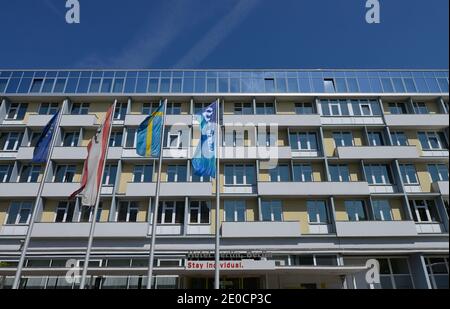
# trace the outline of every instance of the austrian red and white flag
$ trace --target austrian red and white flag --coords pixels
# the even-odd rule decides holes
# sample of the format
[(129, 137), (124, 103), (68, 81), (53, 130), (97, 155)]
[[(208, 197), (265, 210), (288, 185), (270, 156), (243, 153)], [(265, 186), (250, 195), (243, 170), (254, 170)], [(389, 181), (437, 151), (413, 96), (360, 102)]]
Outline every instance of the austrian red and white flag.
[(81, 188), (72, 194), (71, 199), (81, 194), (82, 200), (82, 205), (91, 207), (95, 206), (98, 193), (101, 187), (102, 179), (102, 171), (104, 163), (106, 159), (108, 142), (110, 134), (114, 105), (108, 111), (104, 122), (88, 145), (88, 156), (85, 162), (82, 177)]

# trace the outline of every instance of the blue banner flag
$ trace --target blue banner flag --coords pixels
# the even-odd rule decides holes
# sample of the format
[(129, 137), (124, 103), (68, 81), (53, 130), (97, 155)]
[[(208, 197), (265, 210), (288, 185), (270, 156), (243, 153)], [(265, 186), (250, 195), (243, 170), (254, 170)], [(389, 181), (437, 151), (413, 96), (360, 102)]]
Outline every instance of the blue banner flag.
[(194, 172), (197, 176), (202, 176), (216, 178), (216, 155), (217, 149), (216, 140), (216, 136), (218, 128), (217, 118), (218, 112), (218, 102), (216, 101), (208, 107), (200, 114), (196, 116), (200, 124), (201, 136), (200, 142), (195, 153), (192, 163)]
[(147, 117), (145, 121), (141, 123), (138, 129), (137, 136), (137, 154), (144, 157), (159, 157), (161, 149), (161, 138), (163, 122), (164, 114), (164, 104), (162, 104), (151, 116)]
[(49, 151), (54, 133), (56, 129), (57, 120), (58, 118), (59, 110), (52, 118), (46, 126), (37, 142), (34, 152), (33, 156), (32, 163), (44, 163), (48, 161)]

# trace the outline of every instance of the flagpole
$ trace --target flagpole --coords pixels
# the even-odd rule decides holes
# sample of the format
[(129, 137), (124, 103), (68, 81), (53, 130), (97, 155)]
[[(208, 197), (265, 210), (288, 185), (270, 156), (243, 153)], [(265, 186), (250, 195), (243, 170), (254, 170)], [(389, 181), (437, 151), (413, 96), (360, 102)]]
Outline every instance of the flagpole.
[(80, 287), (81, 290), (85, 289), (89, 261), (92, 249), (93, 241), (95, 230), (97, 220), (98, 210), (100, 202), (105, 167), (106, 165), (109, 148), (109, 141), (111, 136), (114, 116), (115, 111), (117, 103), (117, 98), (114, 102), (113, 109), (110, 122), (111, 122), (109, 131), (109, 135), (106, 144), (106, 153), (102, 168), (101, 177), (101, 181), (100, 186), (98, 189), (97, 197), (91, 224), (90, 232), (89, 236), (87, 249), (84, 262), (81, 280)]
[(156, 240), (159, 203), (160, 197), (161, 177), (164, 145), (164, 140), (166, 119), (167, 105), (167, 98), (164, 101), (164, 110), (160, 141), (160, 149), (158, 167), (157, 182), (156, 191), (156, 195), (153, 212), (152, 229), (150, 250), (149, 259), (148, 275), (147, 284), (147, 289), (152, 289), (152, 283), (154, 268), (154, 261)]
[(216, 131), (216, 147), (217, 151), (216, 160), (217, 160), (216, 165), (216, 215), (215, 238), (215, 289), (218, 290), (220, 289), (220, 228), (220, 154), (220, 140), (221, 142), (220, 135), (221, 131), (220, 122), (220, 99), (217, 100), (216, 123), (217, 128)]
[(62, 118), (63, 112), (68, 102), (68, 99), (65, 99), (59, 112), (59, 113), (53, 134), (48, 157), (44, 172), (43, 177), (40, 183), (32, 214), (29, 225), (26, 237), (23, 245), (21, 254), (19, 262), (17, 268), (12, 288), (15, 289), (19, 289), (20, 281), (25, 260), (31, 239), (32, 232), (34, 225), (37, 216), (39, 203), (41, 199), (43, 190), (45, 183), (47, 177), (50, 169), (50, 164), (57, 138), (58, 132)]

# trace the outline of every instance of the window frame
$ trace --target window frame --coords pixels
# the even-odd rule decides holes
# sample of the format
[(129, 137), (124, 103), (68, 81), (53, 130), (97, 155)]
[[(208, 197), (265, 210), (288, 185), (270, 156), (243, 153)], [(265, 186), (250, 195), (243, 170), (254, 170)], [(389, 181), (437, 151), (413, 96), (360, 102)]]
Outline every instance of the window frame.
[[(224, 222), (239, 223), (247, 222), (247, 204), (245, 200), (225, 200), (224, 203)], [(228, 216), (230, 215), (230, 211), (231, 212), (233, 216), (233, 220), (232, 221), (228, 220)], [(240, 214), (243, 214), (243, 220), (240, 220)]]
[[(32, 214), (33, 207), (33, 203), (30, 201), (12, 201), (8, 207), (8, 211), (5, 217), (4, 225), (6, 226), (11, 225), (28, 225), (30, 222)], [(11, 214), (12, 208), (14, 205), (18, 205), (18, 210), (17, 210), (15, 219), (13, 223), (9, 223)], [(28, 212), (26, 223), (20, 223), (22, 215), (21, 214), (22, 210), (29, 208), (29, 214)]]
[[(189, 201), (188, 224), (191, 225), (210, 225), (211, 223), (211, 206), (210, 202), (206, 201), (196, 200), (193, 200)], [(202, 209), (204, 207), (206, 207), (208, 211), (208, 218), (207, 222), (202, 222), (202, 213), (203, 215)], [(193, 216), (192, 211), (193, 209), (197, 209), (197, 215), (196, 222), (192, 222)], [(193, 203), (198, 203), (197, 205), (193, 205)]]
[[(24, 103), (11, 103), (5, 116), (5, 120), (14, 121), (23, 121), (28, 108), (28, 104)], [(13, 111), (14, 114), (12, 116), (10, 115)]]
[[(55, 213), (53, 222), (56, 223), (74, 223), (75, 208), (76, 206), (75, 202), (65, 201), (60, 201), (57, 206), (55, 210)], [(62, 221), (57, 221), (59, 214), (60, 209), (64, 211)], [(68, 218), (69, 213), (72, 212), (71, 214), (72, 218)]]

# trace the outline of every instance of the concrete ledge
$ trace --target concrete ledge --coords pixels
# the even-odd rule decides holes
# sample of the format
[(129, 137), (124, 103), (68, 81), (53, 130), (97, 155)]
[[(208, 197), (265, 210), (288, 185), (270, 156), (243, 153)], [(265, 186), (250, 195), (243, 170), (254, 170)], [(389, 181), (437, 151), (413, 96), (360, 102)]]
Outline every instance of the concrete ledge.
[(382, 237), (405, 236), (416, 236), (418, 235), (415, 223), (414, 221), (371, 221), (349, 222), (338, 221), (336, 224), (336, 230), (337, 236), (342, 237)]
[(297, 237), (301, 236), (300, 222), (224, 222), (222, 225), (222, 237), (229, 238), (242, 238), (249, 237), (262, 238), (267, 237), (271, 238), (276, 237)]

